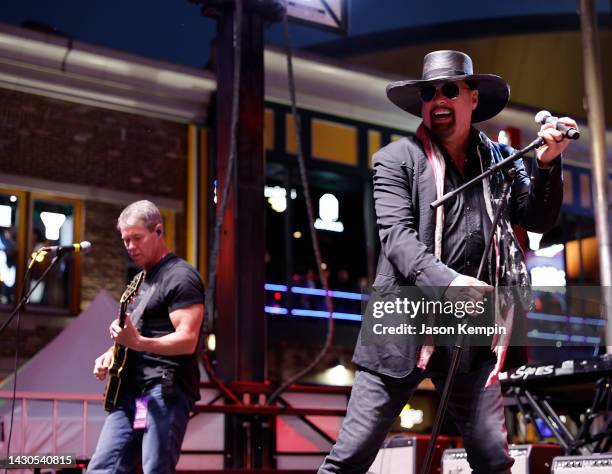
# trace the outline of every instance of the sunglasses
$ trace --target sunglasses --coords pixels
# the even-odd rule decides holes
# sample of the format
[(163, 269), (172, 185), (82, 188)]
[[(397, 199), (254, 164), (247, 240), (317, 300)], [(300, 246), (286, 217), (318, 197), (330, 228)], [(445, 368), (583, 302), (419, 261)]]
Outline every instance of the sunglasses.
[[(453, 82), (443, 84), (440, 88), (443, 95), (448, 99), (453, 100), (457, 98), (461, 89), (470, 89), (467, 87), (460, 87)], [(420, 97), (423, 102), (429, 102), (435, 98), (438, 87), (431, 85), (420, 88)]]

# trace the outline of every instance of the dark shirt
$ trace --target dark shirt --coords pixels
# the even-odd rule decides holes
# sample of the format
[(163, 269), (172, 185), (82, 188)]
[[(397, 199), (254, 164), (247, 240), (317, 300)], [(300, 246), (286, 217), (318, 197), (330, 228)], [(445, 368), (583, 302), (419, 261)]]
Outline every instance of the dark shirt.
[[(141, 318), (136, 327), (143, 336), (151, 338), (161, 337), (176, 331), (169, 316), (175, 310), (204, 303), (204, 286), (196, 270), (186, 262), (173, 254), (168, 254), (147, 272), (136, 299), (128, 310), (133, 310), (148, 291), (153, 291)], [(126, 378), (131, 389), (141, 391), (161, 381), (164, 373), (174, 377), (175, 382), (194, 400), (199, 400), (199, 371), (196, 353), (188, 355), (165, 356), (148, 352), (140, 352), (128, 350), (127, 373)]]
[[(442, 244), (442, 262), (459, 273), (469, 276), (476, 277), (480, 263), (486, 247), (486, 239), (491, 227), (487, 212), (482, 183), (478, 183), (468, 190), (458, 195), (444, 205), (444, 220)], [(452, 191), (482, 173), (479, 157), (476, 150), (477, 140), (473, 133), (471, 135), (464, 175), (462, 176), (451, 157), (442, 149), (445, 159), (446, 168), (445, 173), (444, 193)], [(467, 347), (462, 356), (459, 372), (468, 372), (483, 364), (491, 363), (493, 359), (490, 347)], [(445, 346), (437, 346), (430, 364), (430, 369), (443, 371), (448, 367), (452, 348)], [(482, 280), (491, 283), (491, 273), (485, 268)]]
[[(444, 205), (444, 221), (441, 260), (449, 267), (461, 274), (476, 277), (481, 259), (485, 250), (486, 242), (485, 238), (491, 228), (486, 206), (482, 184), (478, 183), (470, 189), (458, 195)], [(446, 163), (445, 182), (445, 193), (452, 191), (482, 173), (479, 156), (476, 151), (476, 137), (472, 134), (468, 151), (468, 158), (463, 177), (450, 156), (443, 151)], [(485, 271), (482, 279), (490, 283), (489, 271)]]

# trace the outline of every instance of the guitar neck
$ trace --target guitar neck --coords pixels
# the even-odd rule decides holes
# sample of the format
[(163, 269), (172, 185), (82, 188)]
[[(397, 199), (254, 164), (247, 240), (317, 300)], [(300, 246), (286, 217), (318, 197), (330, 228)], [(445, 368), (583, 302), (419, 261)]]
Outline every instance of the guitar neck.
[(120, 326), (122, 329), (125, 325), (126, 320), (127, 316), (127, 302), (121, 303), (118, 317)]

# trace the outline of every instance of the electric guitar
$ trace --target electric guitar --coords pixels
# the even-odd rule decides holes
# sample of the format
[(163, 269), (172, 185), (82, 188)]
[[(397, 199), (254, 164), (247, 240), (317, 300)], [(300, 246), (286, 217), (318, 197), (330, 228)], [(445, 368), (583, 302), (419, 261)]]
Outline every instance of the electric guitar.
[[(103, 405), (105, 410), (109, 411), (116, 406), (121, 389), (122, 381), (122, 374), (126, 365), (128, 351), (127, 348), (115, 342), (113, 350), (113, 355), (110, 367), (108, 373), (109, 378), (104, 395), (104, 401)], [(136, 295), (140, 286), (144, 280), (145, 272), (139, 272), (132, 280), (122, 295), (120, 300), (119, 321), (120, 327), (124, 328), (127, 315), (126, 311), (128, 305)]]

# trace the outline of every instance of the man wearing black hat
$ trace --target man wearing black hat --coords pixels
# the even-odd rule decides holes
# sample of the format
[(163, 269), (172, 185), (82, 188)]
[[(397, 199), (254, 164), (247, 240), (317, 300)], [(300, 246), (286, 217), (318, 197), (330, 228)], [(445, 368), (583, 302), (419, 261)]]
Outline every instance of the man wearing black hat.
[[(373, 158), (375, 207), (381, 247), (374, 287), (390, 288), (414, 285), (431, 300), (446, 300), (450, 287), (461, 287), (463, 295), (478, 302), (495, 286), (528, 286), (529, 280), (522, 254), (511, 226), (517, 222), (529, 231), (544, 233), (554, 225), (562, 202), (561, 152), (567, 147), (568, 140), (550, 124), (543, 125), (538, 134), (546, 143), (537, 150), (529, 176), (521, 159), (514, 163), (516, 173), (506, 210), (496, 229), (496, 237), (483, 282), (475, 278), (492, 222), (496, 199), (501, 195), (504, 176), (500, 171), (433, 211), (429, 205), (445, 193), (460, 186), (512, 153), (512, 148), (492, 141), (472, 124), (490, 119), (503, 110), (509, 98), (509, 86), (500, 76), (474, 73), (470, 57), (458, 51), (435, 51), (425, 56), (422, 79), (394, 82), (387, 87), (388, 98), (403, 110), (423, 118), (416, 135), (393, 142), (378, 151)], [(450, 362), (451, 348), (424, 344), (417, 345), (408, 338), (382, 344), (366, 343), (363, 325), (353, 359), (358, 368), (346, 416), (336, 443), (318, 473), (360, 473), (368, 470), (393, 422), (423, 379), (429, 377), (440, 392), (443, 387)], [(507, 342), (496, 340), (493, 347), (472, 347), (463, 352), (447, 411), (462, 434), (470, 465), (475, 473), (509, 473), (514, 460), (509, 456), (501, 392), (497, 375), (503, 362)], [(561, 118), (563, 124), (576, 127), (574, 120)], [(504, 308), (513, 314), (514, 307)]]

